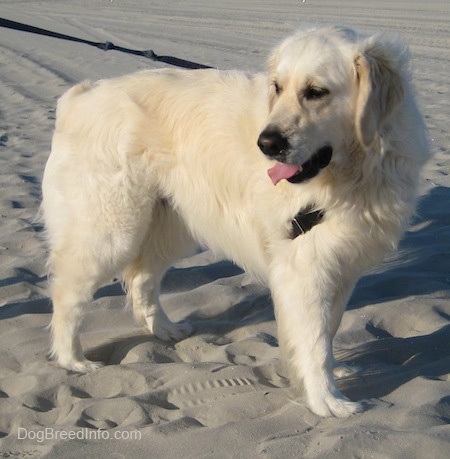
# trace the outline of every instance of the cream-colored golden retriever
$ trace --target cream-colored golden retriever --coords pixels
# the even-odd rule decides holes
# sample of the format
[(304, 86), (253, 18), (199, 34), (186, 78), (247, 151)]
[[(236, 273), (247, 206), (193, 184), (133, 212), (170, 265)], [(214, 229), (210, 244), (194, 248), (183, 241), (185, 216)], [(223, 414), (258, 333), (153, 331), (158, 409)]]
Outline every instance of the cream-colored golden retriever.
[(78, 337), (82, 308), (100, 285), (121, 273), (136, 318), (146, 323), (150, 333), (160, 338), (180, 340), (192, 331), (188, 323), (171, 323), (158, 302), (159, 285), (164, 274), (174, 261), (193, 252), (199, 243), (232, 260), (270, 287), (275, 307), (280, 345), (295, 381), (303, 383), (310, 409), (321, 416), (345, 416), (362, 410), (361, 404), (347, 399), (337, 390), (334, 379), (353, 370), (333, 360), (332, 343), (347, 301), (358, 278), (398, 242), (414, 210), (420, 170), (428, 155), (425, 129), (411, 90), (407, 50), (400, 41), (380, 35), (365, 37), (345, 28), (332, 27), (300, 32), (281, 43), (270, 57), (267, 74), (251, 74), (235, 71), (202, 70), (194, 71), (171, 70), (145, 71), (118, 78), (78, 84), (59, 100), (52, 149), (44, 174), (42, 210), (50, 249), (49, 263), (51, 275), (53, 354), (62, 367), (85, 373), (99, 366), (85, 359)]

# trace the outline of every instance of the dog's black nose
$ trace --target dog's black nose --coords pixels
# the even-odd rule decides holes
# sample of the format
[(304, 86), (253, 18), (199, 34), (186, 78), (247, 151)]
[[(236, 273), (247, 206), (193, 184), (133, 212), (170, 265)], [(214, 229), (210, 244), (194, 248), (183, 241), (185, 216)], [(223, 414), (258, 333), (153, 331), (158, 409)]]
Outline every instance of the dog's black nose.
[(257, 142), (258, 146), (264, 154), (268, 156), (273, 157), (280, 155), (284, 150), (288, 149), (289, 145), (288, 140), (282, 135), (278, 129), (270, 126), (263, 130), (259, 137)]

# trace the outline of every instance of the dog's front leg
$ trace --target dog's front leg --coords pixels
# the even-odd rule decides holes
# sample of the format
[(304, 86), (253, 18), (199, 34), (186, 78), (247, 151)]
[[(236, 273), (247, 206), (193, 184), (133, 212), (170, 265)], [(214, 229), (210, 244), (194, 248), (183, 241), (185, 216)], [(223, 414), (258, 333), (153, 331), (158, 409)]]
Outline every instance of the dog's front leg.
[(339, 272), (342, 266), (336, 265), (336, 258), (328, 259), (327, 252), (323, 250), (319, 252), (314, 248), (314, 244), (303, 244), (300, 251), (296, 241), (289, 241), (284, 248), (279, 249), (271, 267), (270, 281), (277, 321), (280, 346), (288, 364), (293, 379), (303, 383), (309, 407), (315, 413), (322, 416), (331, 416), (344, 417), (362, 411), (362, 404), (349, 400), (340, 393), (336, 386), (333, 375), (332, 336), (331, 330), (332, 312), (331, 308), (335, 307), (336, 290), (339, 286)]

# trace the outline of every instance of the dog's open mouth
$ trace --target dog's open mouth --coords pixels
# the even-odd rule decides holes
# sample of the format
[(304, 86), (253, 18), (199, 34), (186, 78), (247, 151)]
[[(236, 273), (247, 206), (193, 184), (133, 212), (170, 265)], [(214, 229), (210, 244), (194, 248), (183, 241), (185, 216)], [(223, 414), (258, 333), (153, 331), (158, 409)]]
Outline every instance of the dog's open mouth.
[(272, 168), (268, 170), (268, 174), (275, 186), (281, 180), (285, 179), (291, 183), (299, 183), (312, 178), (318, 174), (320, 170), (328, 166), (331, 160), (333, 151), (331, 146), (324, 146), (317, 151), (310, 159), (301, 165), (294, 165), (277, 162)]

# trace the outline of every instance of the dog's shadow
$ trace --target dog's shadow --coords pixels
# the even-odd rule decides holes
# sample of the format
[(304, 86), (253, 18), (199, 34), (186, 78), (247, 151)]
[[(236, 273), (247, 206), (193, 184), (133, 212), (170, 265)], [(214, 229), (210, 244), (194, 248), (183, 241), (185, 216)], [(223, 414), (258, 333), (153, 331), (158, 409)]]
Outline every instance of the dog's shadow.
[(450, 215), (448, 211), (448, 204), (450, 200), (450, 189), (445, 187), (434, 187), (419, 203), (415, 219), (399, 245), (399, 249), (386, 259), (385, 263), (371, 273), (365, 276), (358, 282), (347, 309), (357, 309), (365, 305), (399, 300), (406, 297), (433, 294), (438, 291), (448, 295), (450, 288)]
[[(401, 243), (398, 252), (385, 262), (378, 271), (363, 277), (356, 287), (347, 309), (355, 310), (371, 304), (392, 303), (409, 297), (413, 298), (424, 295), (436, 295), (440, 298), (448, 298), (450, 285), (450, 214), (447, 209), (450, 198), (450, 189), (445, 187), (436, 187), (420, 201), (416, 217)], [(339, 388), (353, 399), (370, 398), (377, 398), (387, 395), (414, 378), (421, 377), (438, 380), (442, 379), (447, 380), (450, 372), (450, 311), (436, 305), (433, 309), (437, 319), (443, 321), (443, 326), (438, 330), (426, 335), (403, 338), (395, 337), (381, 327), (368, 322), (366, 328), (376, 339), (349, 350), (338, 352), (336, 356), (340, 360), (353, 362), (364, 369), (361, 373), (339, 380)]]
[[(447, 381), (450, 370), (450, 324), (428, 335), (405, 338), (398, 338), (389, 336), (361, 345), (354, 349), (336, 352), (336, 357), (340, 360), (349, 361), (362, 368), (361, 372), (338, 381), (339, 388), (353, 400), (379, 398), (387, 395), (416, 377), (422, 377), (432, 380), (442, 380)], [(378, 332), (385, 334), (384, 330), (376, 330), (373, 326), (367, 325), (375, 335)]]

